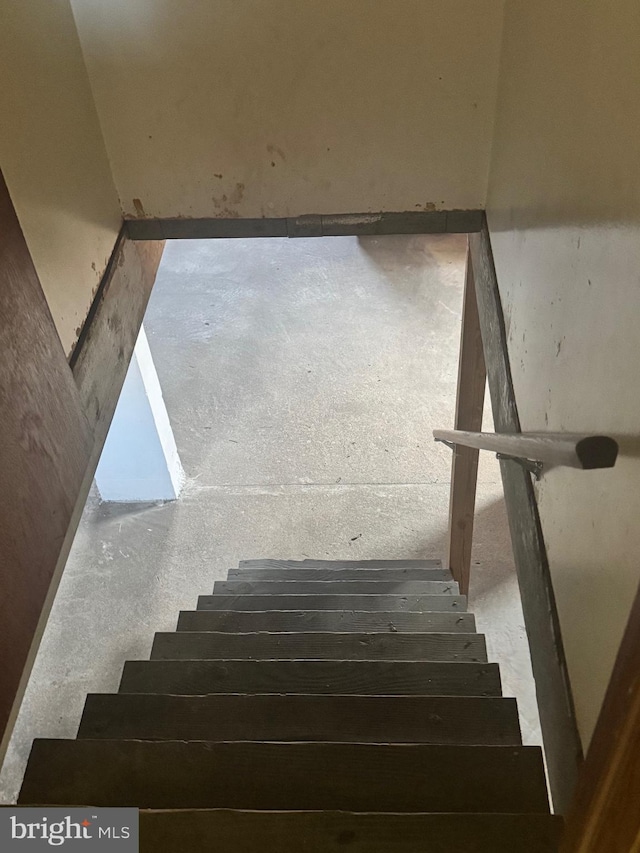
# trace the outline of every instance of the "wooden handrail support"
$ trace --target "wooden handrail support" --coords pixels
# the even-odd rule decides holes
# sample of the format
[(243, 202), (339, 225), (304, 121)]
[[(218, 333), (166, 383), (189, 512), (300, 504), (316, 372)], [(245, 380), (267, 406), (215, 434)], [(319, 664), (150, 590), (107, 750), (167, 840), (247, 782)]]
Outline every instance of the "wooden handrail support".
[[(582, 760), (582, 747), (577, 727), (559, 620), (547, 554), (532, 479), (524, 465), (503, 454), (500, 462), (505, 504), (511, 537), (513, 556), (519, 587), (535, 682), (550, 790), (555, 812), (568, 814)], [(469, 235), (469, 258), (471, 262), (495, 429), (500, 434), (521, 433), (508, 350), (508, 338), (486, 218), (480, 232)]]
[(585, 470), (614, 467), (618, 452), (618, 443), (612, 438), (607, 436), (564, 433), (490, 433), (455, 430), (433, 430), (434, 440), (459, 446), (492, 451), (509, 457), (534, 461), (546, 468), (563, 466)]
[[(472, 266), (467, 253), (462, 319), (455, 418), (455, 430), (481, 430), (486, 384), (486, 371)], [(468, 594), (469, 588), (479, 450), (459, 443), (453, 451), (451, 478), (447, 563), (453, 577), (458, 583), (462, 594)]]

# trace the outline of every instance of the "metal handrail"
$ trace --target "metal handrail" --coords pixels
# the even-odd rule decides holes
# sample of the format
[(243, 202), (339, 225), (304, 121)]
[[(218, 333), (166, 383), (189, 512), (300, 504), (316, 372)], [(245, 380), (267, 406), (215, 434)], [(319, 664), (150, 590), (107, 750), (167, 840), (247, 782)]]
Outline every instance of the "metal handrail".
[(602, 435), (545, 432), (511, 433), (499, 433), (471, 432), (459, 430), (433, 430), (434, 440), (442, 442), (452, 447), (463, 446), (496, 452), (500, 458), (507, 458), (529, 461), (533, 466), (531, 470), (538, 475), (546, 468), (561, 466), (584, 470), (610, 468), (614, 466), (618, 455), (618, 442), (611, 437)]

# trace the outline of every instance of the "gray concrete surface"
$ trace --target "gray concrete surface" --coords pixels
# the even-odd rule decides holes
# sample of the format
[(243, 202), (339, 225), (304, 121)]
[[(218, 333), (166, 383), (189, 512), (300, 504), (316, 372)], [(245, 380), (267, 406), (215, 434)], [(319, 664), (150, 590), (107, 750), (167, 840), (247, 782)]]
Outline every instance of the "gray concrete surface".
[[(0, 802), (15, 799), (33, 737), (74, 737), (86, 693), (116, 690), (124, 660), (147, 657), (155, 630), (173, 630), (179, 609), (187, 609), (240, 559), (258, 557), (351, 559), (443, 556), (448, 510), (450, 451), (431, 440), (431, 429), (453, 423), (465, 246), (463, 236), (433, 236), (173, 242), (167, 246), (145, 324), (188, 482), (178, 503), (137, 505), (101, 504), (94, 493), (88, 502), (46, 631), (0, 779)], [(525, 742), (540, 742), (532, 680), (496, 461), (486, 455), (481, 464), (471, 604), (487, 637), (490, 656), (501, 663), (505, 694), (518, 696)]]

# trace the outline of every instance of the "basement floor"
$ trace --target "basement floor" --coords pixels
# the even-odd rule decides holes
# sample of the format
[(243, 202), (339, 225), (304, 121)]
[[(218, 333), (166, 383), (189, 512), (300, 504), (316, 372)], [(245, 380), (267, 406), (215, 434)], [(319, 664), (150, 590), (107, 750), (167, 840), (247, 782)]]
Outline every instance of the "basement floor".
[[(445, 557), (451, 452), (431, 439), (432, 428), (453, 426), (466, 239), (459, 235), (391, 237), (190, 241), (168, 242), (144, 323), (188, 482), (178, 502), (163, 504), (103, 504), (95, 491), (90, 495), (43, 639), (0, 778), (0, 802), (15, 801), (33, 737), (74, 737), (87, 692), (116, 691), (124, 660), (148, 657), (155, 630), (174, 630), (179, 609), (194, 609), (197, 595), (208, 592), (241, 559), (259, 557), (344, 559)], [(501, 663), (505, 695), (517, 695), (525, 744), (541, 743), (534, 689), (504, 510), (498, 464), (488, 453), (481, 458), (470, 605), (487, 637), (490, 659)], [(492, 429), (488, 406), (484, 428)]]

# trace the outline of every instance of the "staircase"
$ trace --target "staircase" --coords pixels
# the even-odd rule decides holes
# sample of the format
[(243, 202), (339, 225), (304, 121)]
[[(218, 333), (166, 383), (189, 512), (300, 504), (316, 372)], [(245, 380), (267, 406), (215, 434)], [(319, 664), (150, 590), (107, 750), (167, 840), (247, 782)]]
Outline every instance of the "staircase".
[(365, 853), (534, 853), (556, 850), (561, 820), (550, 815), (541, 750), (522, 745), (515, 699), (502, 698), (498, 665), (488, 663), (484, 638), (475, 632), (475, 621), (451, 576), (436, 560), (372, 561), (356, 562), (246, 560), (199, 600), (197, 611), (181, 612), (176, 633), (156, 633), (150, 661), (127, 661), (117, 695), (89, 694), (76, 740), (35, 740), (20, 795), (19, 803), (140, 807), (141, 850), (159, 853), (214, 851), (218, 853)]

